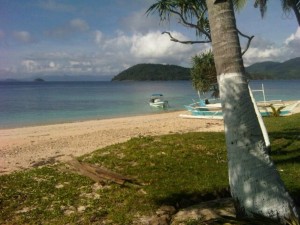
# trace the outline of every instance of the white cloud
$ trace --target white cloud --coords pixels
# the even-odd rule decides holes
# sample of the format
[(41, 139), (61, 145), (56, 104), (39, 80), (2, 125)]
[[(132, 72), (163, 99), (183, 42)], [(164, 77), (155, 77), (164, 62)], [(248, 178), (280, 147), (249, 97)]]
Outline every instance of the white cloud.
[(103, 40), (103, 35), (101, 31), (97, 30), (94, 32), (94, 39), (96, 44), (101, 44), (102, 38)]
[(112, 38), (107, 38), (104, 40), (103, 41), (101, 46), (104, 51), (109, 54), (114, 53), (121, 53), (125, 50), (127, 55), (132, 43), (132, 36), (128, 36), (122, 32), (118, 32), (117, 36)]
[(244, 56), (244, 62), (246, 66), (248, 66), (252, 64), (257, 62), (270, 61), (275, 61), (282, 62), (292, 58), (299, 57), (300, 47), (300, 29), (299, 26), (295, 33), (286, 38), (285, 42), (281, 45), (277, 45), (271, 42), (261, 38), (255, 38), (253, 42), (254, 43), (251, 43), (250, 47)]
[(71, 67), (76, 66), (80, 65), (80, 62), (78, 61), (71, 61), (73, 60), (69, 61), (70, 66), (73, 66)]
[[(167, 35), (163, 35), (159, 32), (152, 32), (145, 35), (134, 35), (132, 41), (133, 39), (133, 44), (131, 48), (131, 52), (134, 56), (138, 57), (147, 58), (159, 58), (163, 57), (182, 58), (183, 54), (191, 52), (194, 48), (190, 45), (185, 45), (173, 42), (172, 43)], [(185, 39), (185, 37), (179, 33), (173, 32), (174, 36), (178, 37), (180, 39)]]
[[(92, 75), (114, 75), (129, 67), (139, 63), (153, 63), (172, 64), (184, 66), (190, 66), (191, 57), (209, 47), (209, 45), (186, 45), (170, 41), (169, 35), (162, 35), (159, 31), (149, 32), (144, 35), (140, 33), (129, 35), (119, 31), (115, 37), (105, 37), (101, 31), (98, 30), (94, 32), (94, 46), (87, 51), (84, 51), (80, 48), (71, 48), (57, 50), (47, 51), (36, 53), (33, 52), (26, 56), (26, 60), (23, 60), (20, 67), (10, 68), (20, 73), (35, 74), (54, 74), (83, 75), (87, 74)], [(171, 32), (177, 38), (183, 40), (188, 39), (184, 35), (178, 32)]]
[[(55, 48), (50, 51), (46, 51), (38, 53), (33, 52), (26, 56), (26, 59), (21, 62), (19, 66), (14, 66), (9, 70), (12, 72), (38, 74), (71, 74), (83, 75), (87, 74), (94, 75), (115, 75), (121, 71), (129, 67), (139, 63), (153, 63), (172, 64), (184, 66), (190, 66), (191, 57), (209, 48), (210, 44), (186, 45), (170, 41), (169, 35), (163, 35), (158, 31), (150, 31), (144, 34), (139, 32), (135, 32), (131, 35), (119, 30), (114, 37), (107, 37), (100, 29), (93, 32), (93, 40), (90, 44), (88, 50), (83, 46), (63, 49)], [(286, 40), (283, 44), (279, 45), (262, 38), (257, 37), (253, 40), (249, 49), (244, 56), (245, 67), (257, 62), (268, 61), (277, 61), (281, 62), (299, 56), (300, 48), (300, 31), (299, 27), (295, 33), (287, 36)], [(68, 24), (79, 32), (89, 28), (85, 21), (78, 19), (74, 19)], [(32, 38), (28, 32), (19, 32), (14, 35), (24, 42), (28, 41)], [(171, 31), (172, 35), (181, 40), (190, 40), (184, 34), (175, 31)]]
[(286, 39), (285, 44), (290, 47), (294, 48), (295, 46), (299, 51), (300, 49), (300, 27), (298, 27), (296, 32)]
[(89, 29), (89, 25), (84, 20), (80, 19), (74, 19), (70, 21), (70, 26), (74, 29), (80, 31), (85, 31)]
[(56, 66), (56, 65), (52, 60), (49, 64), (49, 68), (55, 68)]
[(25, 71), (30, 73), (31, 72), (35, 72), (37, 71), (39, 66), (38, 63), (33, 60), (23, 60), (21, 63), (21, 65)]
[[(140, 33), (136, 33), (130, 36), (123, 33), (119, 33), (117, 37), (110, 39), (103, 40), (101, 47), (104, 52), (108, 56), (112, 55), (114, 57), (118, 56), (121, 62), (126, 65), (130, 64), (131, 65), (144, 62), (147, 63), (151, 62), (154, 63), (165, 63), (181, 65), (187, 66), (190, 63), (191, 57), (209, 47), (208, 45), (186, 45), (170, 41), (169, 36), (160, 34), (160, 32), (156, 31), (154, 32), (149, 32), (144, 35)], [(173, 35), (182, 40), (187, 40), (187, 37), (177, 32), (172, 32)]]
[(300, 38), (300, 27), (298, 27), (296, 32), (294, 33), (296, 34), (293, 34), (289, 37), (287, 38), (285, 43), (287, 43), (296, 39), (299, 40)]
[(269, 47), (271, 48), (264, 48), (266, 49), (258, 48), (249, 48), (244, 57), (244, 60), (245, 66), (248, 66), (252, 64), (257, 62), (268, 61), (282, 61), (280, 60), (283, 54), (283, 49), (278, 48), (274, 47)]
[(34, 40), (30, 33), (26, 31), (17, 31), (13, 32), (13, 35), (14, 39), (18, 41), (18, 42), (25, 43), (30, 43), (34, 42)]

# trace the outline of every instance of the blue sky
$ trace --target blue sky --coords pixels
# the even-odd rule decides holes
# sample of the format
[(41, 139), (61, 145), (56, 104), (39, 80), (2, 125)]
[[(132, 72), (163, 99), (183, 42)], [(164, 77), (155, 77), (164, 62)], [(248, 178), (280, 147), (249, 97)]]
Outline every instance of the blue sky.
[[(138, 63), (154, 63), (173, 64), (190, 67), (191, 57), (211, 47), (207, 45), (184, 45), (169, 41), (168, 35), (161, 35), (161, 31), (170, 31), (177, 39), (188, 40), (195, 39), (195, 32), (178, 24), (176, 18), (170, 23), (161, 23), (156, 15), (145, 16), (145, 12), (156, 0), (15, 0), (0, 0), (0, 79), (14, 78), (21, 79), (32, 77), (48, 75), (64, 75), (79, 76), (96, 75), (100, 78), (106, 76), (112, 76), (129, 67)], [(250, 48), (244, 56), (244, 62), (246, 66), (257, 62), (272, 60), (281, 62), (296, 57), (300, 56), (300, 30), (293, 14), (284, 14), (281, 9), (280, 1), (269, 1), (268, 11), (264, 19), (260, 18), (259, 10), (253, 8), (253, 0), (249, 0), (246, 8), (236, 15), (239, 29), (246, 34), (255, 36)]]

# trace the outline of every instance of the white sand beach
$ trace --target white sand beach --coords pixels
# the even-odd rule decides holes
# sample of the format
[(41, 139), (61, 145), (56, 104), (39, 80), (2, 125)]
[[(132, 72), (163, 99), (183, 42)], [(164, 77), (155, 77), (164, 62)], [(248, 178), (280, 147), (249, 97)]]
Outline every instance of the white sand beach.
[(223, 121), (185, 119), (179, 118), (179, 114), (184, 113), (176, 111), (156, 114), (119, 118), (108, 119), (49, 125), (34, 126), (21, 128), (9, 129), (0, 129), (0, 174), (5, 174), (14, 171), (29, 168), (40, 163), (52, 163), (56, 161), (64, 161), (69, 160), (71, 155), (75, 156), (79, 156), (109, 145), (126, 141), (133, 137), (151, 135), (157, 135), (175, 133), (183, 133), (193, 131), (223, 131)]
[[(220, 131), (224, 130), (223, 120), (185, 119), (178, 116), (186, 111), (176, 111), (156, 114), (119, 118), (108, 119), (48, 125), (35, 126), (11, 129), (0, 129), (0, 175), (10, 173), (14, 171), (29, 168), (46, 163), (53, 163), (57, 161), (65, 161), (69, 160), (71, 156), (79, 156), (110, 145), (126, 141), (133, 137), (152, 135), (158, 135), (174, 133)], [(300, 104), (294, 111), (294, 113), (300, 113)]]

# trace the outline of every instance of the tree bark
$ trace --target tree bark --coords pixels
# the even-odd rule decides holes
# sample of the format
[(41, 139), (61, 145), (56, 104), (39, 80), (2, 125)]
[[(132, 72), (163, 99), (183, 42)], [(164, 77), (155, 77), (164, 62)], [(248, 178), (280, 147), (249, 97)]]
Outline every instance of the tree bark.
[(232, 196), (234, 200), (238, 217), (253, 217), (258, 215), (277, 220), (284, 224), (287, 218), (298, 217), (297, 210), (283, 183), (280, 178), (279, 174), (269, 156), (268, 151), (258, 119), (250, 95), (248, 84), (248, 79), (245, 72), (238, 35), (232, 1), (228, 0), (217, 1), (213, 0), (206, 0), (211, 31), (212, 44), (219, 85), (224, 118), (226, 142), (228, 155), (229, 181)]

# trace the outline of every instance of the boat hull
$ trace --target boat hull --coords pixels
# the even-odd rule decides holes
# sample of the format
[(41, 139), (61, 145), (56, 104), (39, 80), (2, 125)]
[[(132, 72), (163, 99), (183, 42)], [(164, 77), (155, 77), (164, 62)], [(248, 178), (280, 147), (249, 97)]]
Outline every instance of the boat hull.
[(148, 104), (152, 107), (159, 108), (167, 108), (168, 106), (168, 102), (166, 101), (161, 102), (163, 101), (159, 102), (151, 102)]

